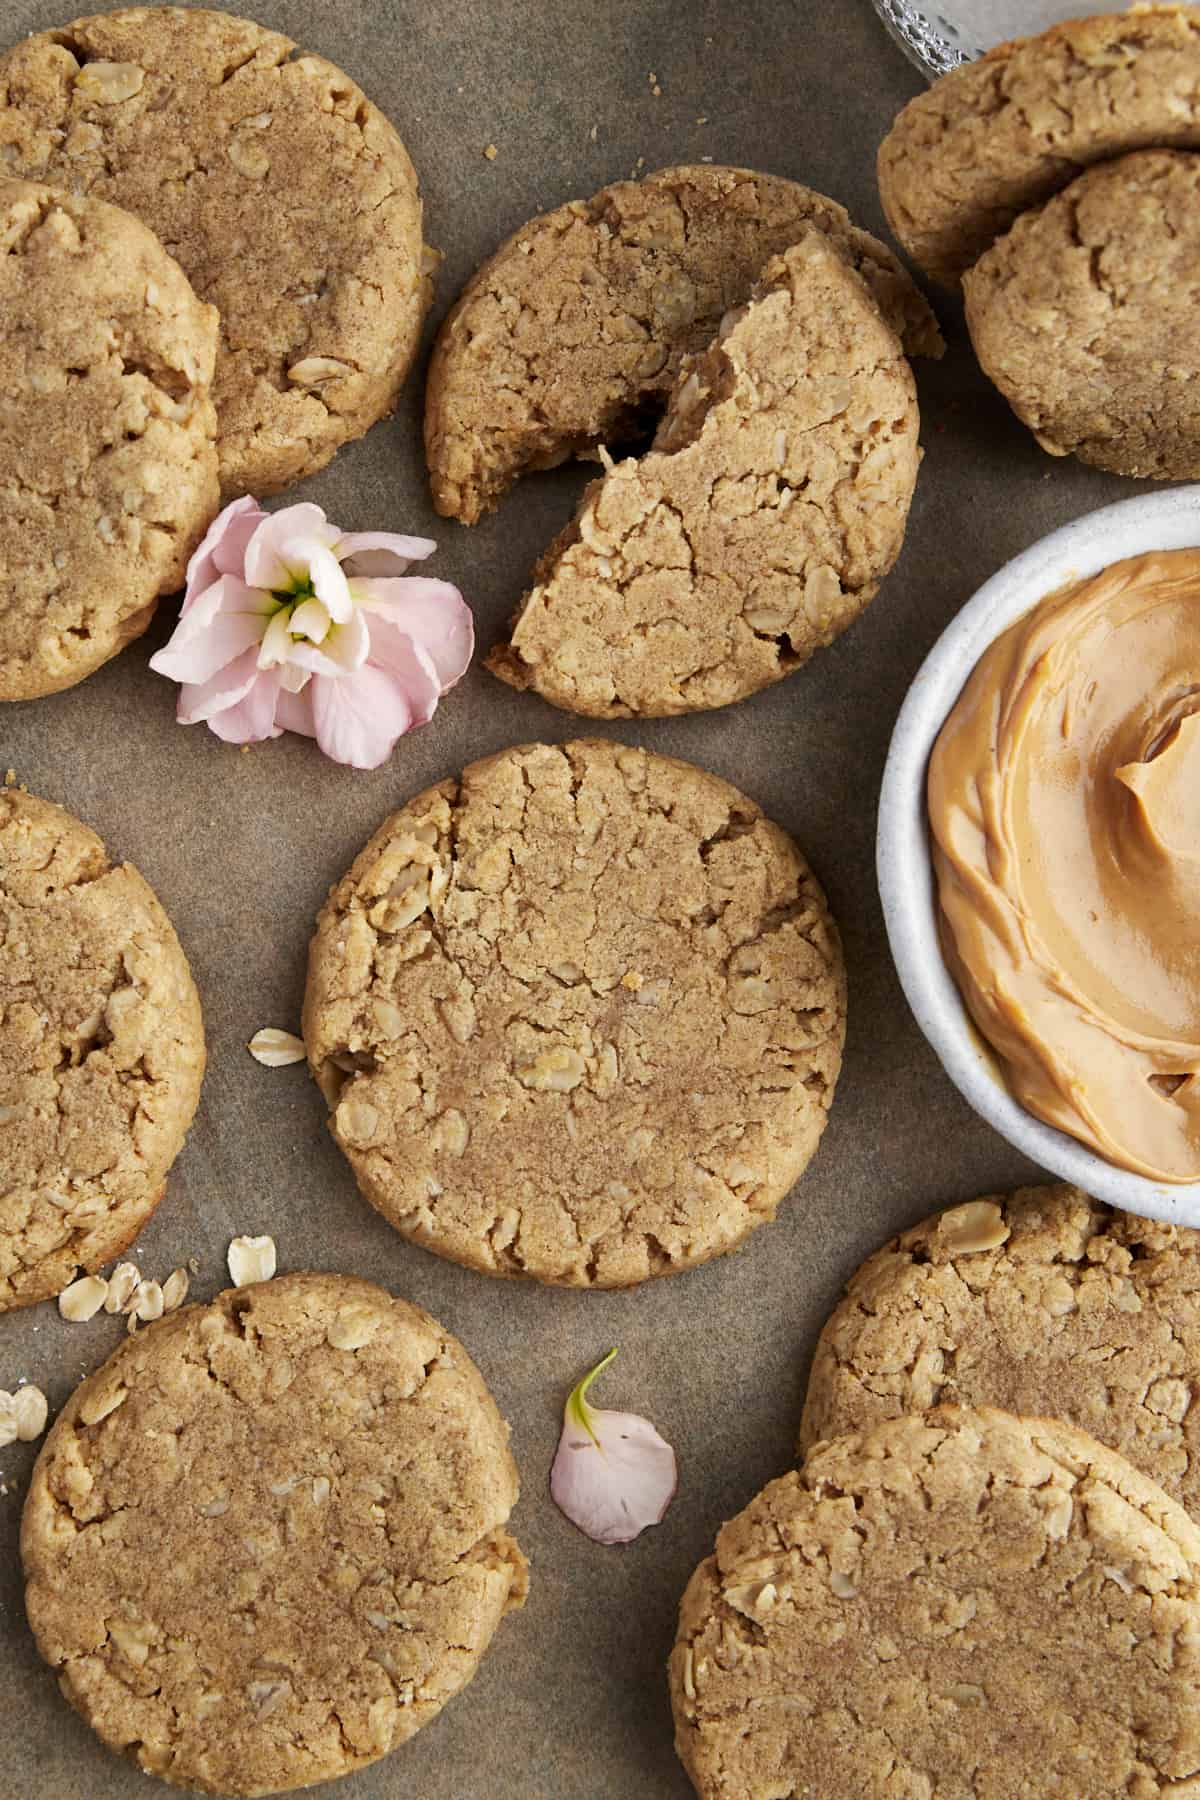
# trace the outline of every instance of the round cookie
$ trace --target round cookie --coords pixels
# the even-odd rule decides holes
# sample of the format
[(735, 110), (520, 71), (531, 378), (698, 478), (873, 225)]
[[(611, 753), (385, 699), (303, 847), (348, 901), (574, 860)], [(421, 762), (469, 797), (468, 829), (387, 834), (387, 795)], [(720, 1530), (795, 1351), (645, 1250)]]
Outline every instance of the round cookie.
[(411, 362), (429, 295), (417, 178), (397, 132), (348, 77), (319, 56), (297, 56), (291, 39), (220, 11), (142, 6), (93, 16), (32, 37), (0, 58), (0, 168), (114, 202), (143, 219), (179, 260), (200, 295), (221, 312), (221, 342), (215, 381), (222, 495), (275, 493), (324, 466), (342, 443), (363, 433), (392, 407)]
[(1128, 1463), (1070, 1425), (945, 1407), (817, 1446), (802, 1469), (772, 1483), (718, 1534), (715, 1554), (699, 1566), (685, 1593), (669, 1672), (680, 1755), (702, 1800), (801, 1795), (828, 1800), (932, 1800), (1160, 1796), (1194, 1792), (1200, 1769), (1200, 1533), (1178, 1506)]
[(791, 839), (730, 785), (691, 765), (605, 741), (510, 748), (417, 797), (384, 824), (325, 903), (311, 948), (303, 1027), (311, 1067), (333, 1109), (331, 1126), (366, 1196), (406, 1238), (481, 1271), (579, 1287), (617, 1287), (685, 1269), (733, 1248), (774, 1212), (817, 1148), (840, 1066), (846, 1001), (841, 949), (821, 891)]
[(821, 1334), (813, 1362), (800, 1436), (801, 1453), (815, 1442), (942, 1402), (994, 1404), (1018, 1414), (1061, 1416), (1120, 1452), (1200, 1519), (1200, 1290), (1200, 1233), (1117, 1212), (1071, 1187), (1047, 1185), (952, 1207), (900, 1234), (860, 1267)]
[(890, 226), (910, 257), (933, 279), (952, 287), (1018, 216), (1071, 182), (1084, 167), (1145, 147), (1200, 148), (1200, 8), (1139, 5), (1129, 11), (1064, 21), (1039, 36), (1007, 43), (939, 78), (902, 110), (878, 151), (879, 191)]
[(0, 1310), (34, 1303), (59, 1293), (79, 1269), (94, 1272), (129, 1245), (155, 1210), (196, 1108), (206, 1059), (200, 1005), (183, 951), (154, 892), (131, 864), (112, 865), (98, 836), (65, 811), (16, 788), (0, 789)]
[(138, 219), (98, 201), (55, 194), (45, 187), (0, 177), (0, 536), (0, 700), (22, 700), (59, 691), (84, 679), (148, 627), (159, 595), (182, 585), (187, 560), (217, 507), (216, 422), (209, 395), (217, 338), (216, 313), (198, 301), (179, 267)]
[(659, 716), (713, 708), (741, 699), (793, 672), (858, 617), (899, 555), (920, 459), (916, 388), (900, 344), (863, 283), (818, 231), (768, 264), (748, 307), (728, 315), (711, 349), (685, 361), (650, 453), (613, 466), (584, 492), (575, 521), (548, 550), (510, 628), (510, 639), (493, 650), (486, 665), (500, 678), (570, 711), (592, 717)]
[(981, 365), (1049, 453), (1071, 455), (1120, 475), (1188, 480), (1200, 475), (1198, 271), (1200, 267), (1200, 155), (1174, 151), (1144, 151), (1090, 169), (1040, 209), (1025, 213), (963, 278), (968, 326)]
[(260, 1795), (305, 1786), (366, 1766), (410, 1738), (469, 1682), (504, 1613), (524, 1600), (526, 1563), (504, 1526), (519, 1491), (506, 1428), (478, 1371), (460, 1344), (425, 1313), (363, 1280), (336, 1274), (299, 1274), (236, 1290), (164, 1318), (128, 1341), (72, 1395), (47, 1438), (33, 1473), (20, 1534), (28, 1614), (39, 1648), (70, 1702), (105, 1742), (166, 1781), (220, 1795)]
[(445, 321), (435, 344), (427, 385), (425, 439), (436, 511), (473, 524), (528, 470), (550, 467), (637, 433), (667, 400), (685, 356), (706, 349), (727, 310), (745, 303), (765, 264), (815, 226), (866, 281), (882, 311), (912, 353), (939, 356), (944, 348), (933, 314), (890, 249), (854, 225), (841, 205), (793, 181), (735, 167), (678, 166), (604, 188), (589, 201), (573, 201), (524, 225), (476, 272)]

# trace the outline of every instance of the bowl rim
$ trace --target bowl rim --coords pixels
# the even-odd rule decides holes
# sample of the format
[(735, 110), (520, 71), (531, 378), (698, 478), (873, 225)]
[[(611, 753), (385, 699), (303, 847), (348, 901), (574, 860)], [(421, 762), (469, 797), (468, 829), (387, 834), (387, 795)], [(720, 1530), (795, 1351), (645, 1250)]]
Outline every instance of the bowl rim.
[(1006, 563), (981, 586), (940, 635), (913, 679), (893, 729), (879, 795), (876, 843), (877, 879), (891, 955), (910, 1010), (948, 1075), (970, 1105), (1001, 1136), (1047, 1170), (1098, 1199), (1143, 1216), (1177, 1224), (1200, 1225), (1200, 1182), (1168, 1185), (1120, 1168), (1027, 1111), (1001, 1083), (978, 1037), (939, 947), (925, 800), (926, 767), (936, 736), (980, 656), (999, 634), (1045, 596), (1073, 579), (1086, 579), (1115, 562), (1150, 551), (1200, 547), (1200, 485), (1196, 483), (1135, 496), (1088, 513), (1043, 537)]

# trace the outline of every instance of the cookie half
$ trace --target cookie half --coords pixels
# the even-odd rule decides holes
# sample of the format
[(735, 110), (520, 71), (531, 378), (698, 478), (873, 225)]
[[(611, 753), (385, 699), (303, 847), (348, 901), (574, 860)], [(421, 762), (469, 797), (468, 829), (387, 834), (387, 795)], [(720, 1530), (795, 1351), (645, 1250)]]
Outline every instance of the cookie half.
[(853, 224), (840, 204), (798, 183), (745, 169), (698, 165), (666, 168), (636, 182), (622, 182), (528, 222), (478, 270), (448, 316), (435, 344), (427, 386), (425, 437), (435, 507), (440, 513), (473, 524), (525, 472), (552, 466), (646, 431), (673, 388), (683, 357), (706, 349), (727, 310), (745, 303), (765, 264), (815, 227), (862, 277), (911, 354), (941, 355), (943, 345), (933, 314), (890, 249)]
[(967, 321), (981, 365), (1046, 450), (1129, 476), (1188, 480), (1200, 475), (1200, 396), (1195, 375), (1200, 367), (1200, 154), (1145, 150), (1090, 169), (1040, 209), (1025, 213), (964, 277)]
[(330, 1125), (366, 1196), (405, 1237), (480, 1271), (579, 1287), (617, 1287), (680, 1271), (733, 1248), (770, 1218), (817, 1148), (840, 1067), (846, 1002), (841, 946), (820, 889), (792, 840), (729, 784), (691, 765), (603, 741), (512, 748), (419, 795), (384, 824), (325, 903), (311, 948), (303, 1027), (311, 1067), (334, 1110)]
[(159, 595), (182, 585), (187, 560), (217, 507), (216, 421), (209, 394), (217, 342), (217, 314), (198, 301), (181, 269), (144, 225), (115, 206), (0, 177), (0, 549), (0, 700), (29, 699), (70, 687), (89, 675), (148, 627)]
[(319, 56), (297, 55), (292, 40), (246, 20), (203, 8), (139, 7), (86, 17), (27, 39), (0, 58), (0, 164), (6, 171), (114, 202), (140, 217), (179, 260), (199, 294), (221, 312), (221, 345), (215, 377), (222, 495), (274, 493), (323, 467), (338, 448), (391, 410), (411, 361), (430, 294), (422, 242), (422, 212), (416, 176), (399, 135), (350, 78)]
[(950, 287), (1029, 208), (1043, 202), (1088, 166), (1140, 148), (1200, 148), (1200, 8), (1154, 5), (1062, 22), (1039, 36), (1007, 43), (941, 77), (903, 109), (879, 149), (879, 192), (889, 223), (907, 253), (932, 278)]
[(864, 611), (900, 552), (920, 459), (916, 389), (903, 349), (865, 285), (819, 232), (813, 231), (767, 267), (748, 307), (727, 316), (711, 349), (684, 363), (650, 453), (615, 465), (585, 491), (575, 520), (547, 552), (504, 642), (487, 659), (490, 670), (514, 687), (531, 689), (565, 710), (592, 717), (660, 716), (714, 708), (746, 697), (796, 670)]
[(943, 1408), (819, 1445), (801, 1469), (772, 1483), (718, 1534), (715, 1554), (699, 1566), (684, 1596), (670, 1674), (679, 1753), (703, 1800), (791, 1794), (843, 1800), (890, 1795), (946, 1800), (967, 1794), (1085, 1800), (1114, 1795), (1164, 1796), (1194, 1789), (1200, 1770), (1200, 1534), (1180, 1508), (1125, 1460), (1071, 1426), (983, 1409)]
[(801, 1453), (815, 1442), (942, 1402), (992, 1404), (1027, 1415), (1056, 1414), (1096, 1436), (1156, 1480), (1196, 1518), (1200, 1511), (1200, 1233), (1115, 1211), (1070, 1186), (1046, 1186), (973, 1201), (935, 1215), (899, 1235), (860, 1267), (823, 1331), (813, 1361), (800, 1438)]
[(525, 1598), (525, 1561), (504, 1527), (519, 1491), (505, 1423), (465, 1349), (428, 1315), (368, 1282), (337, 1274), (300, 1274), (236, 1290), (163, 1319), (129, 1340), (73, 1394), (54, 1425), (34, 1469), (20, 1534), (28, 1614), (41, 1654), (57, 1673), (65, 1696), (105, 1742), (169, 1782), (220, 1795), (264, 1795), (315, 1783), (364, 1767), (408, 1740), (469, 1682), (503, 1615)]
[(154, 1211), (196, 1108), (206, 1061), (200, 1005), (184, 954), (157, 897), (129, 863), (113, 866), (98, 836), (62, 809), (17, 789), (0, 789), (0, 1310), (30, 1304), (60, 1293), (79, 1269), (94, 1272), (129, 1245)]

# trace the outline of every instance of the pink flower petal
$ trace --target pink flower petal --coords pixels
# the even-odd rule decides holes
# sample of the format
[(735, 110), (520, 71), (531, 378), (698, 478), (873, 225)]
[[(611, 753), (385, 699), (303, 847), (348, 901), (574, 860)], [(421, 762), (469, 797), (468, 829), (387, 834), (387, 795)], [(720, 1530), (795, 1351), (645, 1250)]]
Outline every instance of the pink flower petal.
[(370, 649), (370, 636), (365, 616), (357, 609), (345, 624), (336, 626), (329, 632), (320, 647), (304, 640), (290, 642), (287, 661), (312, 673), (335, 678), (354, 673), (367, 662)]
[(232, 577), (221, 577), (197, 597), (190, 612), (182, 616), (169, 642), (150, 659), (150, 668), (171, 680), (193, 684), (203, 683), (252, 645), (261, 642), (266, 623), (261, 594)]
[(353, 595), (374, 620), (382, 616), (425, 649), (437, 670), (443, 694), (457, 682), (469, 667), (474, 647), (473, 617), (459, 590), (448, 583), (422, 576), (399, 579), (371, 579), (354, 581)]
[(327, 548), (337, 542), (339, 534), (328, 522), (322, 509), (311, 503), (300, 503), (264, 516), (250, 538), (245, 551), (243, 575), (250, 585), (274, 591), (286, 589), (291, 583), (293, 571), (284, 554), (284, 546), (306, 537)]
[(259, 675), (257, 646), (253, 646), (221, 669), (205, 683), (181, 685), (177, 711), (178, 722), (184, 724), (206, 722), (216, 714), (238, 704), (249, 692)]
[(217, 515), (188, 564), (183, 611), (187, 611), (199, 595), (222, 574), (242, 576), (246, 546), (258, 525), (268, 516), (253, 498), (246, 497), (232, 503)]
[(404, 573), (412, 561), (424, 560), (436, 550), (436, 540), (418, 536), (377, 532), (344, 534), (334, 547), (334, 552), (349, 577), (399, 576)]
[(352, 673), (337, 677), (314, 676), (311, 686), (315, 734), (321, 750), (335, 761), (366, 769), (378, 767), (387, 759), (398, 739), (416, 722), (401, 685), (386, 671), (366, 665)]
[[(351, 618), (355, 611), (346, 577), (337, 559), (326, 546), (303, 539), (299, 546), (303, 554), (315, 595), (325, 606), (335, 624), (343, 624)], [(284, 551), (292, 550), (289, 542)]]
[(647, 1527), (661, 1522), (677, 1489), (677, 1466), (674, 1452), (648, 1420), (635, 1414), (591, 1408), (586, 1399), (587, 1388), (616, 1355), (615, 1350), (584, 1378), (565, 1403), (563, 1429), (550, 1476), (550, 1496), (566, 1517), (594, 1541), (607, 1545), (629, 1543)]
[(238, 743), (258, 742), (281, 735), (282, 728), (276, 724), (276, 710), (280, 689), (277, 670), (260, 674), (243, 699), (238, 703), (210, 717), (208, 721), (209, 727), (218, 737), (227, 742)]
[(427, 724), (436, 710), (442, 687), (435, 664), (425, 649), (388, 621), (376, 616), (370, 625), (370, 663), (383, 669), (399, 683), (405, 694), (414, 717), (414, 724)]
[(276, 725), (287, 731), (313, 738), (317, 734), (313, 713), (312, 685), (309, 681), (302, 691), (291, 691), (285, 686), (281, 687), (277, 702), (275, 716)]

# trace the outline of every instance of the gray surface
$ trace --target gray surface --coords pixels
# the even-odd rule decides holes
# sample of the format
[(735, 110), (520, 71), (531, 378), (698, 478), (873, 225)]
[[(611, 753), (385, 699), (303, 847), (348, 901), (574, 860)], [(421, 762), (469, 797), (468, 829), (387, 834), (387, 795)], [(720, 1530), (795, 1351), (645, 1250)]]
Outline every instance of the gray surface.
[[(147, 874), (178, 927), (203, 996), (212, 1061), (197, 1123), (138, 1257), (155, 1275), (196, 1254), (200, 1296), (217, 1290), (231, 1233), (272, 1231), (284, 1269), (316, 1264), (371, 1276), (433, 1310), (476, 1354), (512, 1427), (526, 1491), (514, 1523), (534, 1566), (529, 1609), (504, 1625), (474, 1685), (405, 1750), (335, 1789), (346, 1800), (591, 1800), (690, 1793), (674, 1758), (663, 1668), (681, 1588), (720, 1524), (788, 1461), (811, 1344), (843, 1278), (887, 1234), (930, 1209), (1024, 1176), (1029, 1169), (964, 1108), (907, 1015), (886, 952), (871, 865), (875, 799), (890, 726), (921, 655), (967, 596), (1002, 561), (1049, 528), (1132, 489), (1129, 484), (1044, 458), (977, 373), (951, 308), (952, 354), (919, 370), (927, 451), (905, 555), (871, 612), (836, 645), (781, 687), (719, 714), (612, 729), (613, 735), (703, 763), (741, 786), (796, 835), (821, 873), (845, 936), (851, 987), (848, 1057), (824, 1145), (797, 1194), (740, 1255), (635, 1293), (599, 1297), (498, 1284), (408, 1247), (366, 1206), (324, 1128), (322, 1103), (302, 1069), (260, 1070), (242, 1047), (257, 1027), (298, 1023), (307, 935), (323, 893), (392, 805), (475, 757), (520, 740), (571, 736), (571, 719), (474, 671), (436, 718), (375, 775), (345, 772), (291, 738), (244, 754), (173, 722), (173, 690), (145, 666), (171, 625), (169, 605), (151, 636), (72, 693), (3, 711), (0, 765), (79, 814)], [(516, 0), (261, 0), (257, 15), (345, 66), (398, 124), (424, 180), (430, 238), (447, 252), (433, 323), (481, 257), (527, 216), (633, 170), (706, 155), (798, 177), (840, 198), (865, 225), (881, 226), (872, 168), (877, 140), (919, 81), (864, 0)], [(458, 581), (475, 606), (484, 645), (506, 617), (536, 554), (567, 515), (583, 477), (575, 470), (533, 480), (474, 531), (434, 520), (419, 459), (420, 372), (396, 415), (303, 489), (345, 527), (427, 530), (441, 541), (431, 571)], [(646, 1411), (679, 1450), (681, 1490), (665, 1524), (623, 1552), (590, 1545), (557, 1515), (544, 1491), (565, 1388), (613, 1342), (622, 1348), (600, 1400)], [(106, 1754), (60, 1700), (25, 1631), (17, 1563), (18, 1508), (33, 1454), (24, 1446), (0, 1454), (11, 1492), (0, 1498), (0, 1713), (6, 1721), (0, 1792), (24, 1800), (112, 1800), (147, 1794), (146, 1778)], [(56, 1404), (117, 1342), (112, 1320), (68, 1327), (46, 1306), (0, 1319), (0, 1386), (38, 1379)], [(64, 20), (53, 0), (4, 0), (4, 40)]]

